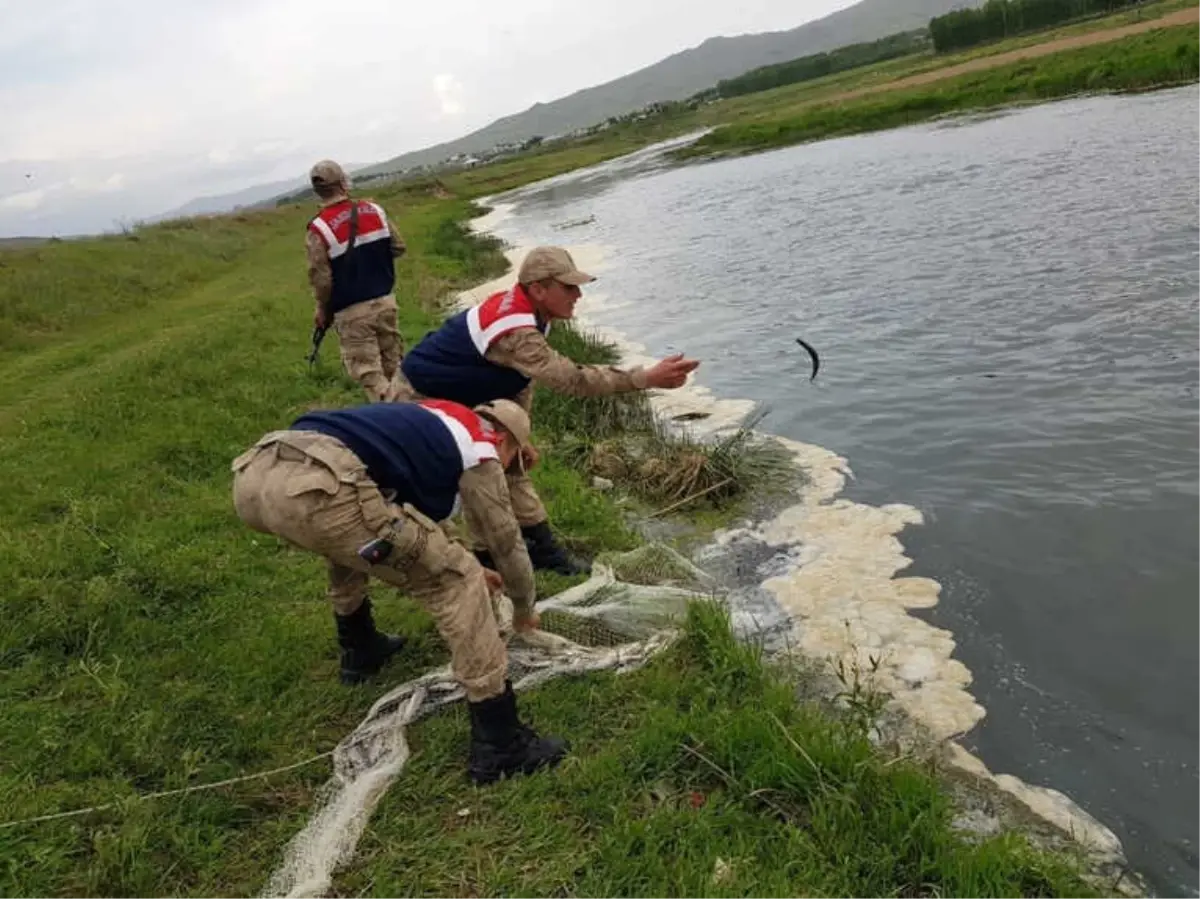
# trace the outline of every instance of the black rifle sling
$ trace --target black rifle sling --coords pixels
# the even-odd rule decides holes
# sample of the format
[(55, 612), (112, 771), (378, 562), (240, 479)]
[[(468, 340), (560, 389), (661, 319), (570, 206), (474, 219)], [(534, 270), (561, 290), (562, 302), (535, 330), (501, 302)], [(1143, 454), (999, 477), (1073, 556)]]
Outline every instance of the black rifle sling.
[(358, 221), (357, 200), (350, 198), (350, 209), (349, 232), (346, 253), (345, 267), (348, 271), (352, 270), (351, 263), (355, 246), (355, 242), (358, 231)]

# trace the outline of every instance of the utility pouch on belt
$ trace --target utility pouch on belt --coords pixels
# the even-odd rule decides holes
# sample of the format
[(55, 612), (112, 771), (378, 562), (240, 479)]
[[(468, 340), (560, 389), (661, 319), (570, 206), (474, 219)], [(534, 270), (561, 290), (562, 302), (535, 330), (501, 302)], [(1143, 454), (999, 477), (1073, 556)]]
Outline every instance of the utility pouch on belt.
[(380, 537), (364, 545), (357, 550), (359, 556), (370, 565), (379, 565), (388, 558), (394, 549), (394, 544), (388, 539)]
[(387, 562), (391, 567), (399, 569), (408, 567), (424, 557), (432, 533), (439, 530), (438, 525), (410, 504), (406, 503), (401, 506), (404, 516), (393, 518), (379, 531), (380, 536), (357, 549), (358, 555), (371, 566)]

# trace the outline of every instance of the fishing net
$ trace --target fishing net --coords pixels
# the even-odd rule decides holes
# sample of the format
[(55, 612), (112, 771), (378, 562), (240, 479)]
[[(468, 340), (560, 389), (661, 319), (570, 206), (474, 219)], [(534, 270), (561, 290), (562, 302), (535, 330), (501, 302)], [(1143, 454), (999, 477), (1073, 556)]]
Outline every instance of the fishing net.
[[(711, 578), (680, 555), (662, 544), (651, 544), (627, 553), (602, 556), (594, 563), (590, 579), (538, 604), (543, 629), (529, 634), (513, 634), (511, 601), (501, 595), (494, 604), (501, 631), (508, 643), (509, 674), (517, 692), (558, 677), (602, 670), (621, 673), (636, 669), (673, 642), (688, 601), (713, 593)], [(350, 859), (378, 801), (403, 769), (411, 753), (404, 734), (407, 726), (441, 707), (464, 698), (447, 665), (393, 689), (375, 703), (361, 723), (333, 750), (333, 774), (318, 792), (316, 810), (306, 826), (287, 846), (282, 864), (270, 877), (263, 896), (321, 896), (331, 891), (333, 873)]]

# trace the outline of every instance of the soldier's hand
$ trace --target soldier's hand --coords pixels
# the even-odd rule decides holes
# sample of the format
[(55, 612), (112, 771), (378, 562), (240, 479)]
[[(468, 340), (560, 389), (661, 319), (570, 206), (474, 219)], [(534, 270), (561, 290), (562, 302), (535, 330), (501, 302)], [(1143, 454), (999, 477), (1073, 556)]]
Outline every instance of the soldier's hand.
[(324, 329), (328, 327), (328, 316), (323, 306), (319, 305), (315, 307), (313, 321), (316, 328)]
[(501, 575), (497, 572), (484, 566), (483, 570), (485, 581), (490, 594), (495, 594), (501, 590), (503, 586), (503, 580)]
[(678, 388), (686, 382), (687, 376), (699, 366), (699, 361), (684, 358), (683, 354), (676, 354), (660, 361), (646, 371), (646, 387), (671, 389)]
[(540, 615), (534, 610), (524, 614), (514, 609), (513, 624), (514, 631), (521, 633), (537, 630), (540, 626)]

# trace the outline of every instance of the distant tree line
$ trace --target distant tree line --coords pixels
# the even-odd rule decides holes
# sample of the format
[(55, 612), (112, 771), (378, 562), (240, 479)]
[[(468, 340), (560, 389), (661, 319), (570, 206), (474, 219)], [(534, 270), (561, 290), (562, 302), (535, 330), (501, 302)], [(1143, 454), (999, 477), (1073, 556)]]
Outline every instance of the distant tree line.
[(734, 78), (722, 80), (715, 87), (716, 97), (727, 98), (762, 91), (789, 84), (811, 80), (842, 71), (920, 52), (928, 48), (931, 39), (925, 28), (891, 35), (875, 41), (844, 46), (831, 51), (807, 56), (781, 63), (757, 68)]
[(956, 10), (932, 19), (929, 28), (935, 50), (939, 52), (964, 48), (1093, 15), (1110, 13), (1120, 9), (1138, 4), (1143, 0), (990, 0), (981, 7)]

